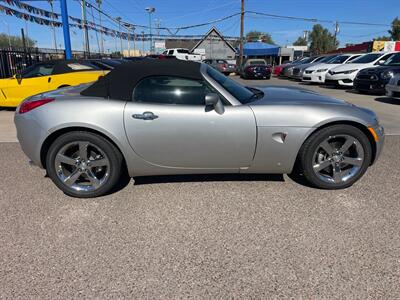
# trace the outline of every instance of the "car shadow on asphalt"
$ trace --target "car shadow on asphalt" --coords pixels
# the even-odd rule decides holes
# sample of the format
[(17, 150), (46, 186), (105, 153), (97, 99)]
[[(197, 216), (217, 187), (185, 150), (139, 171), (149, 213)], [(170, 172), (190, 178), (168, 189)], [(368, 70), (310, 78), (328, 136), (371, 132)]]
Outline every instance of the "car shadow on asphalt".
[(166, 183), (195, 182), (211, 182), (234, 181), (264, 181), (281, 182), (285, 182), (283, 174), (203, 174), (201, 175), (169, 175), (157, 176), (135, 177), (134, 182), (135, 185), (152, 184)]
[(373, 100), (384, 103), (396, 105), (400, 105), (400, 100), (398, 99), (396, 99), (388, 97), (378, 97)]

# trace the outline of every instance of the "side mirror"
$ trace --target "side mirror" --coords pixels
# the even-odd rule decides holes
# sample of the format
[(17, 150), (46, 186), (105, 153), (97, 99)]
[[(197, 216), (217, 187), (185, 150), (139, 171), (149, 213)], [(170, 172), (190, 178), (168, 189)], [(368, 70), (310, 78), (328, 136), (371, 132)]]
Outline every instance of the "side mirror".
[(22, 80), (22, 75), (18, 73), (18, 74), (15, 75), (15, 77), (17, 80), (18, 84), (20, 84)]
[(377, 64), (379, 65), (383, 65), (385, 62), (385, 60), (379, 60)]
[(219, 114), (223, 114), (225, 110), (224, 111), (224, 106), (218, 95), (215, 93), (209, 93), (205, 95), (205, 100), (206, 110), (207, 108), (211, 108), (213, 109)]

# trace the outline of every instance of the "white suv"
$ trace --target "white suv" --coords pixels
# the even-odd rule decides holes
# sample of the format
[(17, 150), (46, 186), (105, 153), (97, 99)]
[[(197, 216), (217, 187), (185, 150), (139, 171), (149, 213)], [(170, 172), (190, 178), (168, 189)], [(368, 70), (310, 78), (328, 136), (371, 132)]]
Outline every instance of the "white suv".
[(339, 66), (332, 69), (327, 72), (325, 79), (325, 84), (334, 85), (349, 86), (353, 86), (353, 82), (358, 72), (363, 69), (372, 67), (377, 66), (384, 63), (392, 54), (397, 52), (373, 52), (364, 55), (344, 65)]
[(328, 71), (334, 68), (350, 62), (364, 54), (342, 54), (344, 55), (339, 55), (325, 63), (314, 65), (308, 68), (303, 72), (302, 81), (307, 82), (320, 83), (324, 83), (326, 75)]

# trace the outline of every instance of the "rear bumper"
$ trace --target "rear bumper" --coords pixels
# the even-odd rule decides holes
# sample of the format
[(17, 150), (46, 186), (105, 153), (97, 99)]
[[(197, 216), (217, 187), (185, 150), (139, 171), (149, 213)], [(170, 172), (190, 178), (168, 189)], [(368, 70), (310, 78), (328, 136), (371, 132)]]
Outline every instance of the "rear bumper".
[(45, 130), (41, 128), (37, 121), (33, 118), (31, 114), (27, 113), (22, 115), (16, 113), (14, 118), (14, 122), (17, 130), (17, 138), (23, 151), (32, 163), (33, 164), (42, 168), (43, 168), (40, 155), (41, 150), (41, 146), (44, 140), (45, 140), (49, 133)]

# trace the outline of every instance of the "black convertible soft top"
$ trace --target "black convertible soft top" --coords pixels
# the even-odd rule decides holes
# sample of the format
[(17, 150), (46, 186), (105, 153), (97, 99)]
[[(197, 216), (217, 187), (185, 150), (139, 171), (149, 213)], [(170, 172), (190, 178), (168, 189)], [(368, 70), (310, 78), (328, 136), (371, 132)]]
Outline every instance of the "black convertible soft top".
[(201, 64), (197, 62), (178, 60), (162, 60), (143, 59), (145, 60), (124, 63), (116, 67), (109, 73), (81, 92), (81, 95), (85, 96), (100, 97), (123, 100), (127, 101), (131, 100), (133, 90), (139, 81), (150, 76), (170, 76), (183, 77), (198, 80), (202, 79), (200, 68)]

